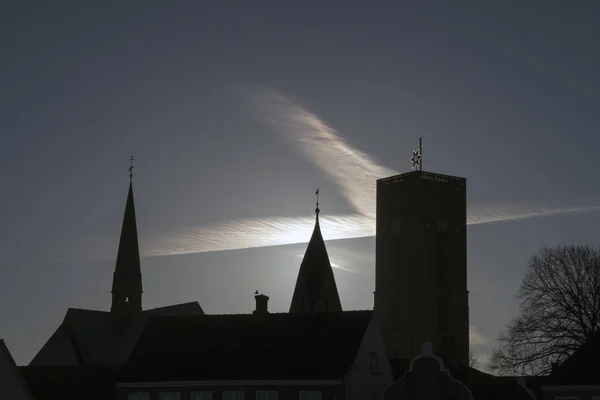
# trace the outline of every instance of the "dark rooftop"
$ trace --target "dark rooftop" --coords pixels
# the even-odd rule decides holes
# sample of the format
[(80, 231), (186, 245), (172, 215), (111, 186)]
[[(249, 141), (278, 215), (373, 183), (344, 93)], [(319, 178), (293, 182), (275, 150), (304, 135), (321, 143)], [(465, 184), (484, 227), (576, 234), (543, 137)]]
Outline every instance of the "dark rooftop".
[(403, 173), (388, 177), (382, 178), (377, 180), (377, 185), (386, 184), (392, 184), (404, 181), (413, 180), (420, 178), (421, 179), (439, 182), (444, 183), (454, 182), (460, 185), (466, 185), (466, 178), (459, 177), (423, 171), (412, 171)]
[[(355, 358), (368, 325), (372, 318), (372, 311), (351, 311), (343, 312), (254, 315), (215, 315), (172, 317), (152, 317), (148, 322), (130, 358), (129, 365), (151, 367), (156, 370), (151, 379), (167, 380), (208, 379), (212, 380), (225, 379), (334, 379), (341, 378), (347, 373)], [(159, 371), (164, 364), (170, 366), (168, 371)]]
[(551, 374), (552, 384), (561, 385), (568, 385), (600, 384), (600, 365), (598, 362), (600, 355), (600, 329), (589, 336), (588, 340), (581, 346), (567, 359), (561, 364), (555, 372)]

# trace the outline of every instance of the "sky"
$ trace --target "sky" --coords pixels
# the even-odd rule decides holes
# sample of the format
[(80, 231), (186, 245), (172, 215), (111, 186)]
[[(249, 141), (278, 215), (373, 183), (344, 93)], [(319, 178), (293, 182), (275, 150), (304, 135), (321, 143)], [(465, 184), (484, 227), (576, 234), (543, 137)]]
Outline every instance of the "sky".
[(0, 17), (0, 178), (0, 333), (18, 364), (27, 364), (59, 325), (69, 307), (109, 310), (111, 283), (128, 186), (129, 156), (135, 157), (134, 188), (142, 261), (145, 308), (197, 300), (207, 313), (251, 313), (255, 289), (268, 295), (270, 312), (287, 312), (304, 250), (314, 224), (315, 190), (319, 188), (322, 226), (344, 310), (373, 308), (375, 179), (410, 170), (412, 151), (423, 137), (423, 170), (468, 178), (468, 288), (470, 292), (471, 345), (483, 365), (505, 324), (519, 312), (515, 295), (530, 257), (544, 245), (597, 244), (600, 207), (598, 176), (600, 55), (598, 51), (600, 4), (594, 1), (411, 2), (383, 1), (222, 1), (217, 2), (105, 1), (91, 5), (72, 0), (47, 3), (5, 2)]

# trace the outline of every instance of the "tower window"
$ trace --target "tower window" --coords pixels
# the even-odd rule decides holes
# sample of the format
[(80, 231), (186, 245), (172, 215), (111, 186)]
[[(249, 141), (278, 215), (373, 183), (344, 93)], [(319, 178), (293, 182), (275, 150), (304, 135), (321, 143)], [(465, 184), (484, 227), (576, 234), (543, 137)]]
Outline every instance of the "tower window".
[(446, 232), (448, 229), (448, 225), (446, 221), (442, 220), (441, 220), (439, 221), (438, 222), (438, 230), (441, 232)]

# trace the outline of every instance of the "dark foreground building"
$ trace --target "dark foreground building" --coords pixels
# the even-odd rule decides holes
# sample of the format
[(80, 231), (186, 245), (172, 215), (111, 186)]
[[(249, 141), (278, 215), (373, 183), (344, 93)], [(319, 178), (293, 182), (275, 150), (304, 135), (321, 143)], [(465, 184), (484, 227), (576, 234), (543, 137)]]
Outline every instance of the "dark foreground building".
[(63, 399), (208, 400), (275, 400), (290, 399), (313, 400), (354, 399), (380, 399), (393, 377), (377, 324), (371, 311), (348, 311), (350, 312), (235, 315), (217, 315), (174, 317), (153, 317), (147, 323), (126, 366), (31, 366), (20, 368), (37, 400)]

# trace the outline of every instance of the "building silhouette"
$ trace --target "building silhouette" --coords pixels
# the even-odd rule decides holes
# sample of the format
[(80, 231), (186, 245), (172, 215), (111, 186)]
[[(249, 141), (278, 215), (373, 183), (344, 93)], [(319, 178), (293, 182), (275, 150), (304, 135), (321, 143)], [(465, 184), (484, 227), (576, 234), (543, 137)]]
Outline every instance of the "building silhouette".
[[(467, 365), (469, 352), (469, 330), (466, 252), (466, 179), (419, 171), (377, 180), (376, 282), (375, 311), (389, 358), (409, 360), (419, 353), (423, 342), (431, 342), (435, 353)], [(143, 288), (133, 190), (130, 180), (112, 285), (112, 302), (110, 311), (88, 310), (70, 308), (60, 326), (33, 359), (30, 365), (117, 364), (126, 362), (149, 317), (160, 315), (204, 315), (198, 302), (193, 302), (143, 311), (142, 302)], [(289, 313), (342, 312), (341, 302), (319, 221), (320, 209), (317, 201), (315, 225), (300, 267), (290, 305)], [(266, 315), (268, 296), (256, 293), (257, 308), (253, 314)]]
[(469, 356), (469, 315), (467, 281), (466, 200), (466, 179), (418, 170), (378, 180), (377, 184), (375, 312), (378, 318), (389, 357), (408, 360), (419, 353), (423, 342), (431, 342), (435, 353), (467, 365)]
[(475, 399), (530, 399), (529, 388), (513, 379), (502, 380), (468, 367), (469, 331), (466, 250), (466, 179), (418, 171), (377, 180), (376, 285), (374, 310), (343, 311), (333, 272), (320, 226), (318, 200), (314, 228), (301, 264), (288, 313), (269, 313), (268, 296), (255, 292), (256, 307), (253, 313), (229, 315), (205, 315), (199, 304), (194, 302), (148, 310), (142, 308), (142, 277), (132, 185), (130, 181), (112, 285), (112, 303), (110, 311), (69, 309), (62, 323), (22, 373), (37, 398), (57, 398), (69, 393), (72, 398), (114, 398), (121, 399), (180, 398), (228, 400), (248, 398), (313, 400), (397, 398), (430, 399), (432, 395), (452, 395), (467, 399), (470, 388)]
[(150, 316), (167, 315), (200, 315), (204, 313), (198, 302), (192, 302), (146, 310), (142, 309), (142, 279), (132, 183), (130, 181), (113, 279), (111, 311), (106, 311), (69, 308), (61, 324), (31, 361), (29, 365), (87, 365), (120, 364), (126, 363), (137, 340)]

